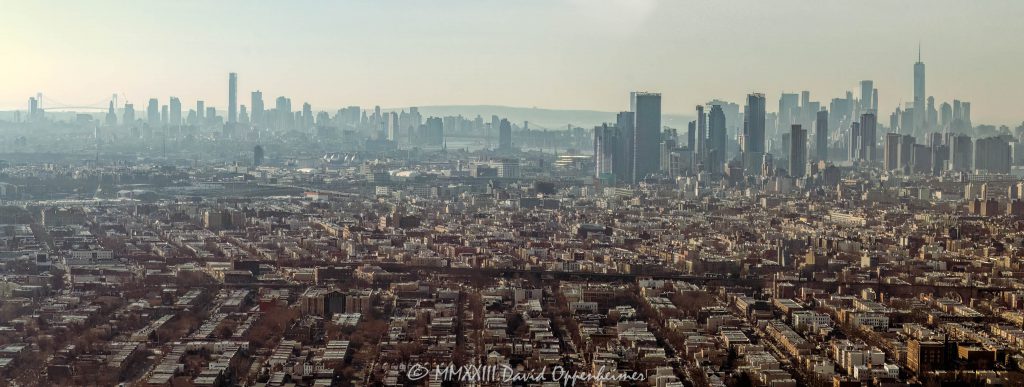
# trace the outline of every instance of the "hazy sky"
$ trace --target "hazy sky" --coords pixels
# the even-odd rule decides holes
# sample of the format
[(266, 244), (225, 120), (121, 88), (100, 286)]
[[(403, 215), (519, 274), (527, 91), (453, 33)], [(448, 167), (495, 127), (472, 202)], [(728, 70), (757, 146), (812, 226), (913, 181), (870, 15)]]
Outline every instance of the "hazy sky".
[(222, 110), (226, 105), (227, 72), (239, 72), (240, 103), (248, 104), (250, 90), (261, 89), (269, 107), (277, 95), (292, 97), (294, 107), (310, 101), (315, 109), (354, 105), (387, 107), (456, 104), (492, 104), (615, 111), (627, 109), (629, 90), (662, 91), (665, 113), (689, 113), (695, 104), (718, 98), (739, 102), (748, 91), (765, 92), (774, 111), (781, 91), (811, 90), (812, 99), (825, 102), (850, 90), (858, 94), (857, 81), (872, 78), (879, 90), (883, 122), (898, 103), (912, 100), (912, 66), (921, 40), (929, 93), (941, 102), (955, 98), (971, 101), (973, 122), (1018, 124), (1023, 118), (1024, 86), (1023, 1), (759, 1), (551, 0), (337, 1), (6, 1), (0, 16), (0, 107), (24, 109), (36, 91), (63, 103), (92, 104), (121, 92), (139, 108), (151, 97), (179, 96), (187, 107), (199, 97)]

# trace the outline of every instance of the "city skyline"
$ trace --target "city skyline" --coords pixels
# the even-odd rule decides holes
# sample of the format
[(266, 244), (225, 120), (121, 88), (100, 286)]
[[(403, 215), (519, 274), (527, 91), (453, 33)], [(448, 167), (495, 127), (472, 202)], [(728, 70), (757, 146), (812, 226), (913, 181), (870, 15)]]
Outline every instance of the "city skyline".
[[(620, 111), (624, 94), (634, 90), (653, 90), (665, 95), (664, 112), (690, 114), (692, 105), (713, 97), (739, 103), (748, 92), (764, 92), (770, 102), (780, 93), (810, 90), (813, 99), (824, 101), (858, 89), (858, 82), (869, 78), (880, 93), (880, 116), (914, 101), (912, 64), (922, 43), (922, 62), (928, 64), (928, 89), (937, 101), (972, 100), (977, 123), (1016, 124), (1022, 119), (1012, 106), (1024, 93), (1013, 86), (1012, 63), (1024, 54), (1011, 40), (1023, 28), (1014, 23), (974, 23), (970, 21), (1007, 14), (1004, 3), (949, 8), (949, 3), (902, 2), (882, 12), (872, 11), (871, 5), (827, 5), (806, 10), (788, 3), (772, 7), (716, 3), (716, 7), (656, 2), (612, 2), (596, 6), (570, 1), (545, 5), (529, 2), (503, 9), (488, 3), (445, 8), (448, 23), (429, 23), (439, 11), (413, 3), (405, 4), (410, 16), (368, 4), (314, 5), (295, 10), (281, 5), (245, 8), (238, 3), (207, 5), (160, 5), (143, 13), (133, 5), (114, 7), (103, 3), (77, 10), (83, 21), (99, 11), (110, 26), (88, 26), (62, 12), (52, 15), (59, 26), (45, 29), (27, 20), (37, 20), (45, 5), (17, 4), (9, 15), (21, 15), (0, 28), (13, 42), (11, 61), (4, 64), (0, 109), (25, 109), (25, 100), (39, 92), (66, 103), (91, 103), (119, 92), (138, 107), (150, 98), (175, 96), (186, 102), (201, 100), (226, 111), (227, 96), (222, 87), (224, 73), (240, 73), (239, 88), (244, 94), (256, 90), (310, 102), (315, 108), (330, 109), (351, 105), (398, 107), (433, 105), (492, 105)], [(315, 21), (335, 15), (359, 15), (282, 38), (259, 28), (241, 28), (280, 15), (304, 11)], [(199, 10), (196, 20), (205, 21), (237, 12), (246, 16), (244, 21), (227, 18), (224, 25), (193, 31), (175, 17)], [(375, 31), (361, 39), (357, 30), (371, 19), (388, 15), (401, 32)], [(858, 16), (905, 32), (906, 39), (891, 39), (892, 31), (866, 23), (833, 28), (827, 24)], [(505, 20), (485, 25), (481, 19), (498, 11), (535, 23), (521, 31)], [(594, 31), (603, 39), (589, 39), (581, 30), (603, 21), (623, 26), (619, 31)], [(801, 22), (794, 26), (766, 24), (768, 17), (780, 14)], [(61, 38), (72, 29), (90, 44), (79, 44)], [(700, 20), (699, 15), (733, 21), (724, 26)], [(770, 27), (752, 43), (738, 37)], [(689, 49), (706, 50), (709, 59), (693, 60)], [(632, 52), (651, 61), (623, 61)], [(748, 61), (756, 60), (762, 71), (748, 71)], [(683, 14), (690, 23), (672, 23), (672, 17)], [(537, 39), (545, 32), (558, 32), (553, 39)], [(905, 18), (899, 10), (921, 8)], [(900, 16), (904, 25), (892, 25), (893, 16)], [(489, 31), (475, 37), (465, 30)], [(154, 21), (149, 13), (169, 16)], [(289, 60), (299, 55), (317, 60)], [(885, 33), (886, 39), (865, 39)], [(282, 19), (281, 29), (293, 24)], [(224, 29), (232, 39), (224, 42)], [(953, 17), (966, 12), (973, 17)], [(162, 46), (161, 55), (150, 55)]]
[(1023, 2), (863, 1), (858, 2), (630, 0), (418, 0), (276, 2), (54, 2), (11, 3), (0, 16), (5, 55), (0, 71), (0, 373), (7, 386), (364, 387), (368, 386), (881, 387), (1024, 386), (1024, 119), (1020, 70)]

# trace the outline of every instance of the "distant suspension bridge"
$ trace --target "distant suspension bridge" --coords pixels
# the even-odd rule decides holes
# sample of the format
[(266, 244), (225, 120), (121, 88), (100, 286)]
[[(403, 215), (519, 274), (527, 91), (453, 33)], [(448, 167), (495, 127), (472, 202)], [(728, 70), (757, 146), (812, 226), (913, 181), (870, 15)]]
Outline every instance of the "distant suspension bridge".
[(38, 102), (38, 108), (50, 111), (80, 111), (84, 110), (95, 111), (105, 111), (109, 108), (109, 104), (113, 102), (115, 110), (121, 110), (126, 102), (127, 104), (127, 98), (122, 94), (114, 94), (110, 97), (107, 97), (92, 103), (66, 103), (59, 101), (41, 93), (34, 96)]

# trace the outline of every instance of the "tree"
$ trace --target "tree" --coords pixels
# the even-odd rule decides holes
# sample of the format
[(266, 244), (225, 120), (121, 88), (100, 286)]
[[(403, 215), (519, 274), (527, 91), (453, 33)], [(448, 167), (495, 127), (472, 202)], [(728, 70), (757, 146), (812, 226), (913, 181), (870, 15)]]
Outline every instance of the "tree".
[(253, 347), (260, 348), (271, 348), (277, 340), (291, 322), (299, 316), (299, 309), (279, 306), (273, 306), (266, 311), (247, 333), (247, 338)]
[(222, 325), (217, 328), (214, 335), (219, 338), (226, 339), (231, 338), (233, 334), (233, 328), (227, 325)]
[(676, 307), (685, 315), (691, 317), (695, 317), (702, 308), (715, 305), (718, 299), (713, 294), (702, 291), (682, 291), (672, 295), (671, 300)]
[(737, 377), (733, 385), (736, 387), (753, 387), (753, 382), (750, 376), (747, 372), (741, 372)]
[(0, 307), (0, 322), (6, 323), (13, 319), (18, 318), (21, 314), (21, 307), (14, 303), (6, 302)]
[(509, 317), (507, 319), (507, 334), (512, 335), (521, 335), (521, 329), (526, 329), (525, 321), (523, 319), (518, 313), (514, 313)]

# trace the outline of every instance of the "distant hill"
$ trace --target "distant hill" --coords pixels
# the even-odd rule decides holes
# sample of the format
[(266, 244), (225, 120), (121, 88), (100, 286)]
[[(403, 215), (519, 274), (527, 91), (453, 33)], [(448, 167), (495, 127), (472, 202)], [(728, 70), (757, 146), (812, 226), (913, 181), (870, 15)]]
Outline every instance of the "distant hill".
[[(482, 117), (485, 122), (490, 122), (490, 117), (494, 115), (508, 119), (516, 125), (522, 125), (523, 121), (529, 121), (532, 128), (536, 127), (557, 130), (566, 129), (568, 124), (588, 128), (598, 125), (605, 122), (614, 123), (617, 112), (610, 112), (590, 110), (569, 110), (517, 107), (494, 105), (441, 105), (437, 106), (418, 106), (420, 112), (424, 117), (435, 116), (441, 117), (461, 115), (469, 119), (473, 119), (478, 115)], [(663, 125), (670, 126), (685, 131), (687, 122), (693, 120), (692, 116), (672, 115), (663, 115)], [(388, 111), (408, 110), (408, 108), (392, 108), (383, 110)]]

